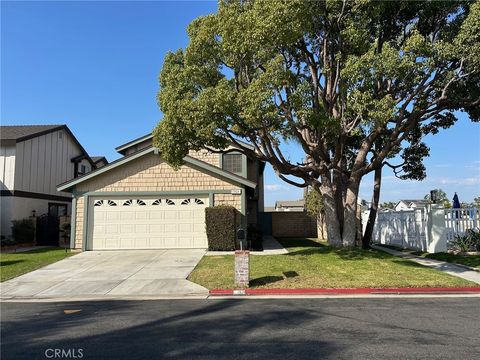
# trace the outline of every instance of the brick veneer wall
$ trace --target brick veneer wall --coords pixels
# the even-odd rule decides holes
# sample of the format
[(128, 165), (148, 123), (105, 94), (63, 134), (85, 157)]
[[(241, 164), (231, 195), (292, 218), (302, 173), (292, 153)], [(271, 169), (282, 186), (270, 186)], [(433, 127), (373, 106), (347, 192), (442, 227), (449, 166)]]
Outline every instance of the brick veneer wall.
[(316, 219), (303, 212), (272, 212), (272, 235), (280, 237), (317, 237), (317, 224)]
[[(186, 165), (176, 171), (157, 155), (149, 154), (131, 162), (113, 169), (105, 173), (79, 184), (76, 189), (77, 192), (89, 192), (93, 191), (102, 192), (124, 192), (152, 192), (175, 191), (192, 191), (193, 194), (197, 190), (226, 190), (239, 189), (240, 187), (214, 177), (192, 168)], [(75, 248), (82, 248), (83, 236), (84, 200), (81, 196), (77, 198), (77, 211), (75, 238)], [(221, 194), (214, 194), (214, 205), (231, 205), (241, 212), (241, 195)]]

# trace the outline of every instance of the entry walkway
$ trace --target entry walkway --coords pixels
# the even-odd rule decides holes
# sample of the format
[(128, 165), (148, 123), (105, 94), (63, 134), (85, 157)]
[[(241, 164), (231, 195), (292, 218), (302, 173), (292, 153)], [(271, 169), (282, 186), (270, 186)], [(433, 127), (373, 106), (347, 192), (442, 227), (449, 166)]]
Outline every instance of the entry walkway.
[(480, 284), (480, 272), (478, 271), (472, 270), (467, 267), (437, 260), (429, 259), (405, 253), (391, 249), (381, 246), (372, 245), (372, 248), (388, 253), (392, 255), (404, 258), (414, 262), (446, 273), (455, 276)]
[[(263, 245), (264, 251), (251, 251), (250, 254), (253, 255), (279, 255), (286, 254), (289, 252), (272, 236), (264, 236), (263, 241)], [(234, 251), (208, 251), (205, 256), (215, 256), (230, 255), (234, 255)]]

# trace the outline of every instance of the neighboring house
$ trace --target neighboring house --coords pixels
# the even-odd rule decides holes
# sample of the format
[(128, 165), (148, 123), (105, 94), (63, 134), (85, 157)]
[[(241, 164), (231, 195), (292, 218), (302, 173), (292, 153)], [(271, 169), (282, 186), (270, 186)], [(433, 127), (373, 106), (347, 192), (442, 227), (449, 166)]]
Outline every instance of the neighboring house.
[(91, 158), (94, 163), (97, 169), (108, 164), (108, 160), (103, 156), (92, 156)]
[(305, 211), (305, 200), (301, 199), (302, 200), (288, 201), (276, 201), (275, 204), (274, 211), (288, 211), (301, 212)]
[(400, 211), (413, 210), (416, 208), (422, 207), (426, 207), (429, 203), (429, 201), (427, 200), (400, 200), (395, 206), (395, 211)]
[[(26, 219), (35, 214), (38, 217), (44, 215), (57, 217), (71, 214), (71, 207), (72, 195), (67, 192), (57, 192), (56, 185), (67, 180), (89, 172), (95, 168), (95, 164), (81, 145), (66, 125), (24, 125), (20, 126), (0, 126), (0, 154), (1, 218), (1, 235), (8, 237), (11, 233), (12, 220)], [(52, 245), (59, 241), (57, 235), (57, 239), (51, 238)]]
[(204, 211), (207, 206), (220, 205), (233, 205), (238, 211), (238, 226), (244, 227), (251, 223), (257, 223), (258, 212), (263, 212), (263, 179), (264, 163), (248, 157), (233, 146), (220, 153), (205, 151), (192, 151), (184, 159), (185, 164), (176, 171), (162, 159), (157, 150), (152, 144), (152, 135), (146, 135), (118, 147), (117, 151), (124, 156), (88, 174), (59, 185), (57, 190), (70, 192), (74, 195), (73, 205), (75, 209), (72, 218), (72, 247), (85, 250), (124, 249), (199, 248), (207, 248)]

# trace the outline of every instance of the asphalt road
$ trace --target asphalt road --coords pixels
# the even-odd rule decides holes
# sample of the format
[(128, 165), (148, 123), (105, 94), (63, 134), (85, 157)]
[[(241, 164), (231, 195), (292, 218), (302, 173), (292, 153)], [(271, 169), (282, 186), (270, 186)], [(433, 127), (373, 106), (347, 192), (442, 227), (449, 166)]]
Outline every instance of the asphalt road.
[(1, 303), (1, 359), (163, 359), (398, 359), (480, 359), (480, 298), (430, 298), (426, 299), (386, 298), (380, 299), (190, 300), (134, 301), (113, 301), (66, 303)]

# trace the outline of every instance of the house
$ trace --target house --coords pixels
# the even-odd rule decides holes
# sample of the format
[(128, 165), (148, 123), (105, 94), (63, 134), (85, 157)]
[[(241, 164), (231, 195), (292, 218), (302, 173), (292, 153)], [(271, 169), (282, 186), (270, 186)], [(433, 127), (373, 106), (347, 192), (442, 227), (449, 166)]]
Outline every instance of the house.
[(108, 160), (103, 156), (91, 156), (91, 158), (94, 163), (97, 169), (108, 164)]
[(288, 201), (276, 201), (275, 204), (274, 211), (290, 211), (301, 212), (305, 211), (305, 200), (301, 199), (302, 200)]
[(429, 200), (400, 200), (395, 206), (395, 211), (400, 211), (413, 210), (416, 208), (425, 207), (429, 204)]
[(263, 211), (263, 173), (265, 164), (255, 159), (250, 158), (232, 145), (223, 152), (191, 151), (184, 159), (184, 164), (177, 171), (164, 161), (152, 142), (152, 135), (148, 134), (115, 148), (123, 157), (87, 174), (59, 185), (57, 189), (63, 192), (67, 191), (73, 194), (73, 206), (71, 247), (84, 250), (145, 249), (180, 248), (207, 248), (204, 211), (207, 206), (220, 205), (233, 205), (238, 211), (237, 217), (238, 227), (257, 222), (258, 213)]
[[(56, 185), (67, 180), (87, 173), (97, 167), (85, 150), (66, 125), (22, 125), (18, 126), (0, 126), (0, 137), (1, 235), (6, 236), (11, 235), (12, 220), (26, 219), (33, 215), (55, 218), (71, 213), (72, 194), (68, 192), (57, 192)], [(38, 239), (40, 244), (49, 244), (54, 245), (58, 243), (58, 236), (50, 236), (50, 239)]]

